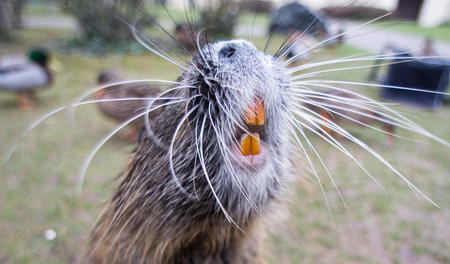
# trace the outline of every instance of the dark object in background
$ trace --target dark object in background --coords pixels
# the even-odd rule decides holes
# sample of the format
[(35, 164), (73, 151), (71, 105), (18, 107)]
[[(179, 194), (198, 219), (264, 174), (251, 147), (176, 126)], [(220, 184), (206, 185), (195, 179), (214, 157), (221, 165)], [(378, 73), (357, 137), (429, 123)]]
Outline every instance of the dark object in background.
[(193, 53), (196, 53), (198, 48), (200, 48), (204, 46), (207, 42), (205, 34), (189, 24), (188, 22), (182, 22), (176, 25), (174, 36), (178, 43), (188, 50)]
[(393, 14), (393, 18), (399, 19), (415, 21), (418, 19), (424, 0), (398, 0), (397, 7)]
[(273, 7), (273, 3), (272, 1), (264, 0), (244, 0), (240, 2), (239, 1), (239, 6), (240, 10), (244, 10), (257, 13), (268, 13), (272, 11)]
[[(320, 12), (324, 14), (329, 17), (335, 18), (356, 19), (373, 19), (378, 18), (385, 15), (389, 13), (387, 10), (371, 7), (365, 6), (351, 5), (346, 6), (330, 6), (320, 9)], [(383, 19), (390, 18), (392, 15), (387, 15), (389, 16), (383, 18)]]
[(317, 14), (313, 12), (307, 7), (303, 5), (295, 2), (284, 5), (271, 13), (270, 18), (271, 19), (269, 32), (279, 32), (286, 33), (294, 31), (298, 31), (303, 32), (314, 35), (319, 32), (326, 31), (327, 29), (324, 20)]
[(398, 54), (399, 59), (395, 59), (390, 66), (385, 80), (383, 84), (386, 85), (419, 89), (424, 91), (414, 91), (403, 89), (399, 89), (387, 87), (383, 87), (381, 91), (381, 97), (384, 99), (413, 104), (424, 107), (431, 108), (435, 108), (439, 106), (443, 103), (444, 95), (434, 92), (446, 92), (449, 79), (450, 61), (439, 60), (435, 59), (413, 60), (406, 58), (409, 54)]

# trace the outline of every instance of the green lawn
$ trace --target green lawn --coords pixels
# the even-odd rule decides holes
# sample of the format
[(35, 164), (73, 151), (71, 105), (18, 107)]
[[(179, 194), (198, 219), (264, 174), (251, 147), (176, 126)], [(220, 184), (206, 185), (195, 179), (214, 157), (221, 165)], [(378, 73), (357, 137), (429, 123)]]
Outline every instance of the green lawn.
[(25, 6), (24, 10), (24, 14), (29, 15), (49, 15), (62, 14), (62, 12), (58, 5), (55, 4), (53, 5), (46, 3), (38, 1), (28, 1), (28, 2)]
[[(341, 141), (383, 185), (385, 192), (379, 189), (356, 164), (312, 134), (308, 134), (313, 144), (321, 154), (338, 185), (348, 206), (346, 211), (324, 170), (315, 159), (336, 226), (334, 228), (319, 187), (313, 176), (303, 171), (298, 172), (299, 181), (289, 202), (287, 220), (276, 224), (265, 244), (268, 263), (450, 263), (449, 221), (450, 181), (449, 148), (399, 128), (398, 134), (413, 140), (397, 140), (394, 147), (388, 148), (382, 134), (348, 124), (347, 128), (382, 155), (439, 205), (439, 209), (422, 199), (417, 199), (413, 191), (393, 173), (370, 155), (351, 142)], [(65, 112), (57, 114), (40, 125), (21, 141), (17, 150), (6, 165), (0, 165), (0, 263), (72, 263), (80, 253), (93, 223), (118, 183), (116, 178), (125, 167), (133, 146), (114, 136), (98, 153), (89, 168), (81, 195), (77, 193), (76, 186), (82, 162), (101, 138), (117, 125), (100, 114), (95, 105), (77, 107), (75, 114)], [(127, 78), (153, 78), (174, 80), (181, 71), (162, 59), (150, 54), (114, 54), (98, 57), (77, 52), (65, 53), (56, 51), (55, 56), (65, 67), (57, 73), (53, 87), (38, 94), (39, 100), (32, 111), (19, 110), (15, 105), (15, 96), (0, 92), (0, 157), (8, 150), (32, 121), (58, 107), (69, 103), (82, 93), (95, 86), (96, 73), (103, 68), (120, 67)], [(403, 106), (394, 106), (397, 110), (403, 112), (434, 133), (450, 142), (450, 108), (446, 107), (431, 111)], [(12, 44), (1, 44), (0, 56), (10, 52), (25, 52), (29, 45), (47, 44), (55, 39), (71, 36), (72, 32), (48, 30), (24, 31), (18, 33), (22, 40)], [(320, 78), (334, 78), (342, 80), (363, 81), (368, 74), (369, 68), (334, 72)], [(324, 50), (314, 55), (313, 60), (326, 60), (363, 52), (345, 45), (336, 51)], [(56, 230), (58, 237), (52, 241), (45, 240), (43, 232), (48, 229)], [(284, 38), (276, 35), (268, 51), (275, 51)], [(376, 88), (355, 88), (376, 98)], [(264, 47), (265, 39), (254, 38), (258, 47)], [(322, 69), (356, 65), (331, 65)], [(357, 65), (362, 66), (372, 64), (367, 62)], [(302, 166), (303, 158), (298, 165)]]

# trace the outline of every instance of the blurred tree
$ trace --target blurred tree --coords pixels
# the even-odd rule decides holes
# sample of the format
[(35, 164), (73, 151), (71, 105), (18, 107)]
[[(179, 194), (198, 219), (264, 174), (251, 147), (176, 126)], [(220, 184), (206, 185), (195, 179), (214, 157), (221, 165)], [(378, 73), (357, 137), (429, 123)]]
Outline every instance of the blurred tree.
[(22, 16), (22, 12), (27, 0), (10, 0), (11, 2), (13, 19), (12, 23), (14, 27), (20, 27), (23, 25)]
[(22, 26), (22, 11), (25, 5), (27, 0), (0, 0), (0, 40), (7, 40), (11, 39), (11, 28), (18, 27)]
[(239, 10), (238, 5), (238, 1), (234, 0), (210, 0), (208, 4), (201, 13), (200, 28), (206, 30), (208, 35), (212, 36), (214, 39), (223, 38), (228, 38), (232, 36), (233, 30), (237, 22), (238, 14)]
[(10, 37), (10, 27), (8, 19), (7, 6), (5, 2), (4, 1), (0, 1), (0, 40), (8, 40)]
[(142, 5), (143, 0), (129, 0), (125, 1), (117, 0), (59, 0), (64, 10), (73, 15), (78, 21), (82, 33), (82, 37), (86, 40), (102, 39), (107, 41), (126, 40), (132, 38), (132, 34), (127, 24), (135, 20), (137, 17), (139, 9)]

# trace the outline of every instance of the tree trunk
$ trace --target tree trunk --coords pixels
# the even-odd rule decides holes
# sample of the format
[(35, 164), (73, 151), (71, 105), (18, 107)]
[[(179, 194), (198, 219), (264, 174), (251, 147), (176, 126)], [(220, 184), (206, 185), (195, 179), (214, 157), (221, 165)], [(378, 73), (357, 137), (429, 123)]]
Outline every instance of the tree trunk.
[(5, 1), (1, 0), (0, 1), (0, 40), (9, 40), (11, 37), (11, 32), (10, 25), (8, 17), (8, 12), (7, 7), (8, 7)]
[(12, 21), (12, 25), (17, 28), (18, 28), (22, 27), (23, 23), (22, 18), (22, 12), (27, 0), (11, 0), (13, 20)]
[(6, 41), (12, 39), (12, 28), (19, 27), (22, 25), (22, 10), (26, 3), (26, 0), (0, 0), (0, 41)]

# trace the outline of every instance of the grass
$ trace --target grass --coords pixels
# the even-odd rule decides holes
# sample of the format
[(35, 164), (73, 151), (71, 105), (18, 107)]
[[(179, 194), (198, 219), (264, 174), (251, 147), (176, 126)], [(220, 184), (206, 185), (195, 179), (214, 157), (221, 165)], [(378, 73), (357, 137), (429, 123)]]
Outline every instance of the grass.
[(262, 13), (257, 13), (245, 11), (244, 11), (242, 12), (241, 12), (238, 20), (238, 24), (243, 24), (252, 25), (254, 24), (266, 27), (268, 28), (270, 23), (270, 18), (268, 14)]
[[(449, 229), (450, 169), (448, 148), (407, 131), (399, 130), (397, 134), (414, 140), (398, 140), (393, 148), (387, 147), (382, 134), (355, 126), (348, 125), (349, 129), (382, 155), (436, 202), (441, 208), (435, 208), (423, 199), (419, 200), (405, 183), (367, 153), (350, 142), (341, 141), (383, 185), (385, 192), (381, 190), (350, 160), (312, 134), (308, 134), (313, 144), (321, 154), (338, 185), (348, 206), (347, 212), (323, 169), (318, 166), (335, 224), (334, 228), (319, 187), (311, 174), (299, 172), (301, 179), (290, 200), (288, 219), (276, 225), (266, 242), (268, 263), (399, 263), (411, 262), (432, 263), (448, 263), (450, 259)], [(115, 179), (125, 167), (133, 146), (113, 137), (96, 156), (89, 168), (81, 196), (75, 189), (81, 164), (99, 139), (115, 127), (115, 123), (104, 118), (97, 110), (95, 105), (78, 107), (74, 115), (67, 112), (58, 114), (43, 123), (21, 141), (18, 149), (7, 164), (0, 166), (0, 263), (70, 263), (77, 259), (85, 243), (91, 226), (119, 182)], [(39, 100), (32, 111), (19, 110), (15, 105), (15, 98), (12, 94), (0, 93), (0, 155), (13, 145), (18, 136), (32, 121), (53, 109), (66, 104), (95, 85), (96, 74), (100, 68), (120, 67), (128, 78), (153, 78), (174, 80), (181, 71), (162, 59), (149, 54), (122, 54), (99, 57), (88, 56), (81, 53), (55, 53), (55, 57), (64, 65), (64, 70), (57, 72), (53, 88), (39, 92)], [(420, 124), (446, 140), (450, 141), (449, 108), (445, 107), (431, 111), (395, 105), (396, 110), (404, 112)], [(45, 44), (49, 41), (71, 35), (71, 31), (25, 30), (19, 33), (23, 41), (13, 44), (2, 44), (1, 55), (11, 52), (25, 52), (29, 45)], [(314, 55), (314, 59), (324, 60), (362, 52), (347, 45), (334, 52), (326, 50)], [(370, 69), (334, 72), (328, 77), (362, 82)], [(58, 235), (54, 241), (44, 240), (43, 232), (48, 229), (54, 229)], [(274, 51), (283, 38), (276, 35), (268, 50)], [(376, 89), (360, 89), (364, 93), (376, 98)], [(254, 38), (258, 47), (264, 47), (264, 38)], [(298, 166), (304, 166), (303, 160), (298, 160)]]
[(25, 6), (24, 10), (24, 14), (29, 15), (55, 15), (62, 14), (61, 8), (56, 4), (50, 4), (39, 1), (28, 1), (28, 2)]

